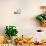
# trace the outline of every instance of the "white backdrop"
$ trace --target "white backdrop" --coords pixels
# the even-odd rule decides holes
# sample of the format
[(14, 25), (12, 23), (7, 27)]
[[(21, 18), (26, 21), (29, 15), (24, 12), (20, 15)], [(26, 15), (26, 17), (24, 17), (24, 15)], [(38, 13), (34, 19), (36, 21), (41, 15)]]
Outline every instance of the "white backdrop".
[[(43, 5), (46, 5), (46, 0), (0, 0), (0, 34), (4, 34), (4, 30), (6, 25), (15, 25), (16, 26), (18, 31), (19, 31), (18, 36), (21, 36), (23, 34), (25, 36), (31, 36), (32, 34), (36, 34), (36, 32), (37, 34), (36, 29), (41, 29), (46, 30), (45, 28), (41, 28), (36, 21), (35, 17), (37, 17), (35, 16), (41, 13), (41, 11), (39, 7)], [(18, 8), (22, 9), (22, 10), (21, 14), (18, 15), (14, 14), (14, 12), (16, 9), (20, 9)], [(40, 34), (41, 34), (41, 33), (40, 32)], [(41, 36), (40, 35), (40, 37), (41, 37)]]

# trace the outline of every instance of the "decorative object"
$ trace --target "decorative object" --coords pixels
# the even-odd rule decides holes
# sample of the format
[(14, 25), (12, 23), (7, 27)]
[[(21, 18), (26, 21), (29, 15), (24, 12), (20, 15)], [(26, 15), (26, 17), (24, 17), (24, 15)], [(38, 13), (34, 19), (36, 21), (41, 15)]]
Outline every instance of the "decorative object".
[(12, 36), (17, 36), (18, 31), (17, 30), (15, 26), (6, 26), (6, 30), (5, 28), (6, 32), (5, 33), (8, 38), (7, 41), (10, 43), (12, 39)]
[(39, 8), (41, 8), (43, 13), (37, 16), (36, 17), (37, 20), (39, 20), (40, 24), (42, 27), (46, 27), (46, 6), (42, 6)]

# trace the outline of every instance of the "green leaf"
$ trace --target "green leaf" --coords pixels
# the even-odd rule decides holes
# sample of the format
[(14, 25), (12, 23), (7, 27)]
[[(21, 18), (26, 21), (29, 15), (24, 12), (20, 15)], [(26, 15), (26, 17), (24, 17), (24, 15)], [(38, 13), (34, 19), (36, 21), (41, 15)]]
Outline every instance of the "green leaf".
[(40, 15), (39, 15), (35, 18), (40, 21), (44, 20), (44, 18)]

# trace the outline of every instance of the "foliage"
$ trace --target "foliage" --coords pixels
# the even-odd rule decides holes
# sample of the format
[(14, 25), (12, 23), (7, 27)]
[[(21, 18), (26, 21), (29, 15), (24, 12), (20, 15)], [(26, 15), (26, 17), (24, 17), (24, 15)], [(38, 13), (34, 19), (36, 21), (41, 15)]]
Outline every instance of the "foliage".
[(15, 26), (6, 26), (6, 30), (5, 28), (6, 32), (5, 31), (6, 37), (7, 35), (10, 39), (12, 36), (16, 36), (18, 32), (19, 31), (17, 31)]
[(46, 21), (46, 14), (43, 14), (36, 16), (36, 19), (40, 21), (43, 21), (45, 19)]

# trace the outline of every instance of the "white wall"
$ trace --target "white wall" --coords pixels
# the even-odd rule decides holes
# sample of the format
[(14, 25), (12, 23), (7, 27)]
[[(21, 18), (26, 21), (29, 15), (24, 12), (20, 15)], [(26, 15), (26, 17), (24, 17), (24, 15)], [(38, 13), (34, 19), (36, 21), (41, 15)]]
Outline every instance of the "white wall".
[[(34, 17), (35, 18), (37, 14), (40, 14), (41, 13), (40, 8), (39, 8), (41, 5), (46, 5), (46, 0), (0, 0), (0, 32), (1, 34), (4, 33), (4, 29), (6, 25), (15, 25), (17, 28), (19, 32), (18, 34), (20, 36), (21, 34), (24, 34), (25, 36), (31, 36), (31, 34), (36, 33), (36, 29), (39, 29), (40, 28)], [(15, 10), (19, 8), (21, 8), (22, 9), (22, 13), (20, 15), (16, 15), (14, 13)], [(45, 30), (46, 30), (46, 29)], [(2, 33), (1, 32), (2, 32)]]

